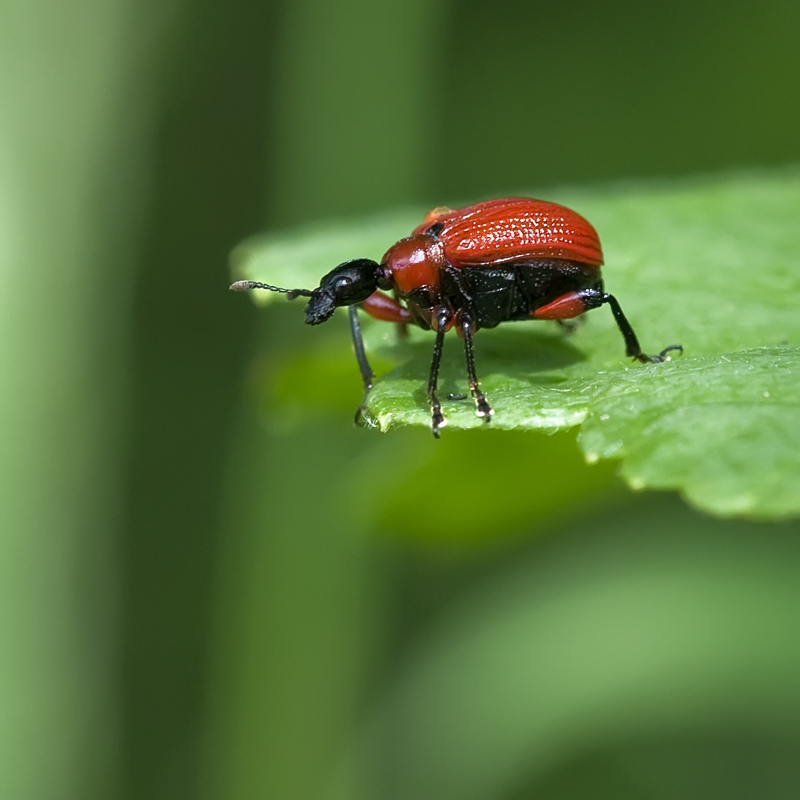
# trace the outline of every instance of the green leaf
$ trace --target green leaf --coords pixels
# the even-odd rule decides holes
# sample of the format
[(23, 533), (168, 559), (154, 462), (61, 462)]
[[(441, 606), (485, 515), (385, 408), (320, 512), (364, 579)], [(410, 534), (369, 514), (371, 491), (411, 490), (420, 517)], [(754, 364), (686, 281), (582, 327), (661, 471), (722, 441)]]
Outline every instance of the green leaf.
[[(581, 425), (578, 443), (589, 462), (604, 458), (622, 459), (622, 475), (633, 488), (679, 489), (693, 504), (712, 513), (768, 519), (800, 515), (800, 312), (800, 172), (787, 168), (779, 173), (736, 175), (685, 181), (622, 185), (595, 191), (557, 190), (546, 196), (575, 208), (593, 222), (604, 243), (606, 288), (617, 296), (647, 352), (656, 352), (669, 344), (682, 343), (686, 354), (664, 364), (640, 365), (625, 358), (622, 340), (608, 310), (596, 310), (572, 336), (547, 323), (505, 325), (476, 336), (476, 357), (483, 388), (496, 411), (492, 428), (555, 431)], [(315, 225), (291, 234), (262, 236), (244, 243), (234, 253), (235, 275), (294, 288), (314, 288), (322, 275), (340, 261), (355, 257), (379, 258), (392, 242), (409, 232), (423, 215), (406, 211), (347, 225)], [(399, 339), (389, 325), (365, 325), (369, 356), (389, 369), (381, 373), (369, 401), (368, 422), (384, 431), (400, 425), (430, 425), (424, 390), (432, 345), (431, 334), (415, 329), (407, 339)], [(466, 391), (460, 341), (449, 337), (441, 377), (441, 396)], [(471, 401), (445, 402), (448, 430), (479, 427)], [(264, 303), (282, 298), (271, 293), (258, 293)]]

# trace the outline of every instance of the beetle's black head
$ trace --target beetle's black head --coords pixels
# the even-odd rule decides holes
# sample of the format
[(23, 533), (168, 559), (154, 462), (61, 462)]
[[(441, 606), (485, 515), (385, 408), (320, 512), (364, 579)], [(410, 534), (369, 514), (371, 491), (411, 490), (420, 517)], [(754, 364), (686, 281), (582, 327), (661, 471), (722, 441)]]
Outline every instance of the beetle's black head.
[(381, 272), (380, 264), (368, 259), (356, 259), (342, 263), (322, 278), (319, 287), (313, 291), (305, 312), (307, 324), (316, 325), (326, 321), (331, 317), (337, 307), (356, 304), (364, 301), (377, 290)]

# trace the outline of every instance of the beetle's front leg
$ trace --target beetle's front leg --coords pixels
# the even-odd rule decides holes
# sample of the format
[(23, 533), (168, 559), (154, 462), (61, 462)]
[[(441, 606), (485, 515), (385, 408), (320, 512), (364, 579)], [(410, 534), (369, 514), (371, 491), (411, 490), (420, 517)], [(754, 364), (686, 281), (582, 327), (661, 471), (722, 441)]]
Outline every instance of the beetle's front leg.
[[(351, 332), (355, 350), (364, 386), (364, 394), (362, 402), (355, 415), (355, 424), (363, 424), (368, 396), (373, 384), (374, 374), (366, 357), (360, 325), (357, 314), (357, 305), (350, 305), (349, 310)], [(404, 328), (411, 320), (411, 315), (409, 311), (394, 299), (377, 290), (359, 305), (367, 314), (376, 319), (395, 323)]]
[(364, 388), (364, 392), (362, 402), (355, 414), (355, 422), (358, 426), (364, 423), (364, 418), (368, 396), (373, 384), (374, 375), (365, 353), (363, 338), (357, 313), (357, 306), (351, 305), (348, 310), (352, 337), (357, 360), (361, 374)]

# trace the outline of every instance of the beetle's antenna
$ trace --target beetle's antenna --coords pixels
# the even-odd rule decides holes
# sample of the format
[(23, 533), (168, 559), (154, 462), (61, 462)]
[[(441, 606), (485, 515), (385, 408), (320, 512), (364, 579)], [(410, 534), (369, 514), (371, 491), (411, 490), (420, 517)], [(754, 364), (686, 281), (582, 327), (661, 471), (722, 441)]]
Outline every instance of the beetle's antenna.
[(287, 294), (290, 300), (300, 296), (310, 297), (314, 294), (311, 290), (296, 289), (290, 290), (273, 286), (259, 282), (247, 280), (241, 280), (234, 283), (230, 286), (230, 290), (237, 291), (245, 291), (253, 289), (262, 289)]

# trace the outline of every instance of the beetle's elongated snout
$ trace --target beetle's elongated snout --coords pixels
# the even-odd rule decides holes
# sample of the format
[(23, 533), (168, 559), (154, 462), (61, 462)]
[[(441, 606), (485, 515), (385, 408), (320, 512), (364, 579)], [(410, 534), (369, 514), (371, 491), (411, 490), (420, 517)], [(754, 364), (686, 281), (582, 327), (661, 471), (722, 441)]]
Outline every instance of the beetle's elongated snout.
[(332, 293), (324, 290), (317, 289), (312, 294), (311, 299), (305, 309), (305, 322), (310, 325), (315, 325), (320, 324), (328, 320), (333, 314), (337, 305)]

